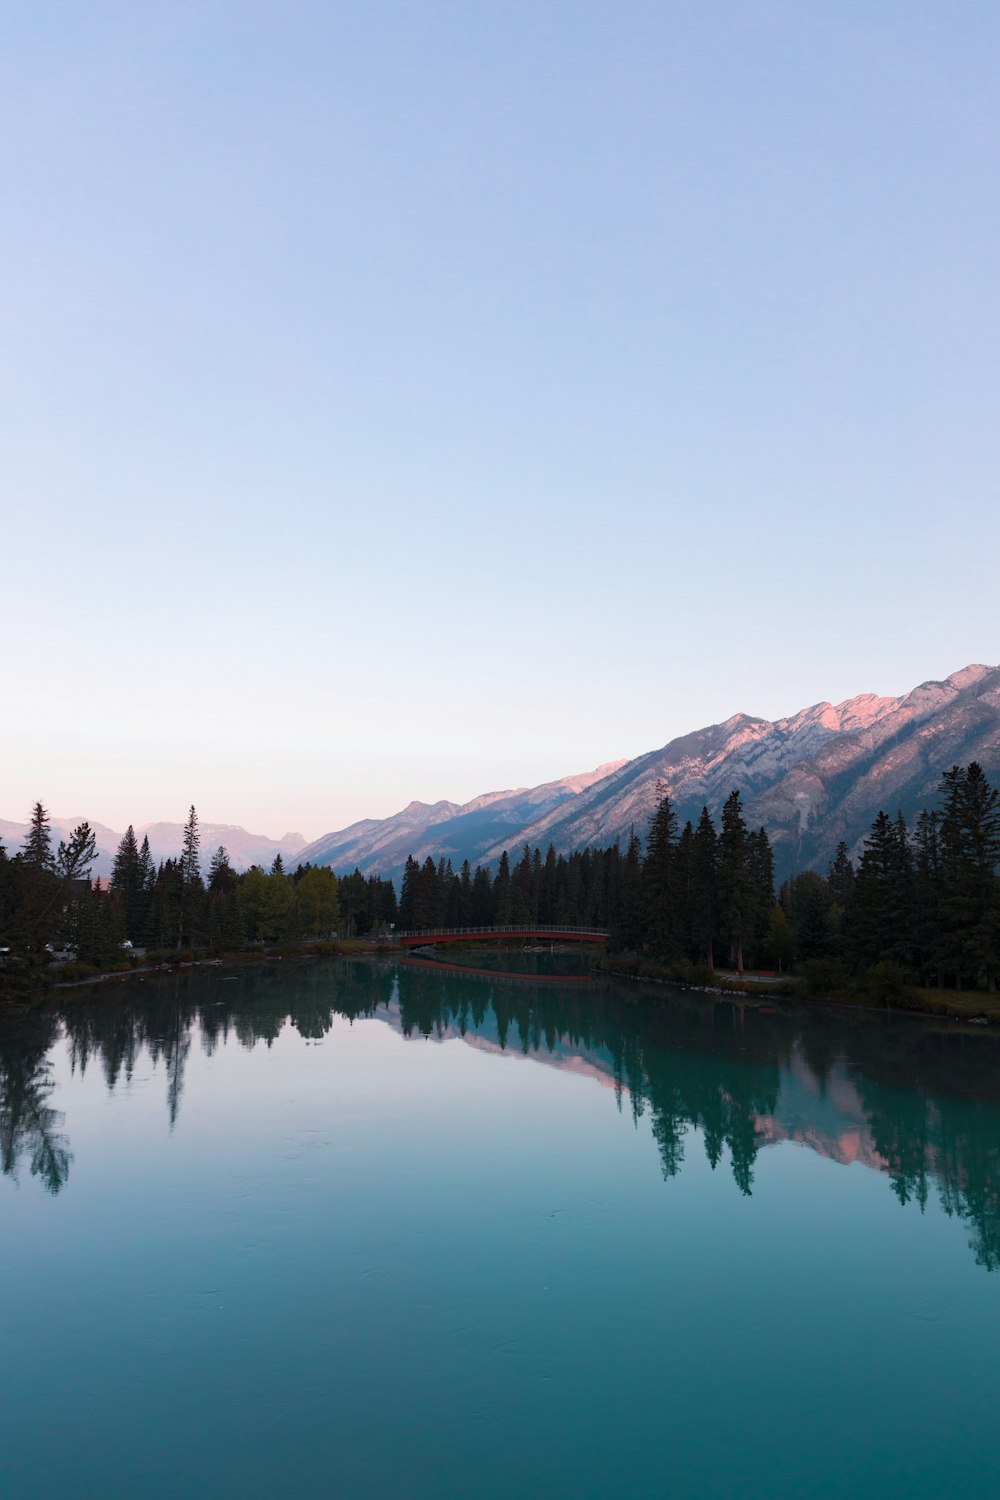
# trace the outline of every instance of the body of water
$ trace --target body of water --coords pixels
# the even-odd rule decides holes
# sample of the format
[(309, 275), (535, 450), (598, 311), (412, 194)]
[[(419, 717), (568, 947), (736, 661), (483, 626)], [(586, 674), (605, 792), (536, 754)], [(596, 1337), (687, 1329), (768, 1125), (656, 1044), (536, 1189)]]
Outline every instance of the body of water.
[(391, 963), (297, 963), (132, 982), (53, 1009), (0, 1017), (0, 1493), (4, 1500), (146, 1500), (182, 1496), (568, 1500), (594, 1496), (984, 1500), (1000, 1492), (1000, 1038), (983, 1031), (886, 1015), (735, 1004), (680, 991), (638, 989), (524, 972), (514, 978)]

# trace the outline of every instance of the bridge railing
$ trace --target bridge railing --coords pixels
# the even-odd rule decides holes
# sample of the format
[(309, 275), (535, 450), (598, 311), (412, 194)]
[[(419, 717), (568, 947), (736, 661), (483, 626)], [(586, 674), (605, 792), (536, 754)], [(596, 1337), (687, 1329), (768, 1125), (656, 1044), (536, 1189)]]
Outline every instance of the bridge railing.
[(564, 935), (606, 937), (610, 935), (608, 929), (543, 923), (524, 925), (447, 927), (398, 931), (391, 934), (392, 938), (401, 938), (474, 935), (524, 935), (539, 936), (543, 934), (554, 936)]

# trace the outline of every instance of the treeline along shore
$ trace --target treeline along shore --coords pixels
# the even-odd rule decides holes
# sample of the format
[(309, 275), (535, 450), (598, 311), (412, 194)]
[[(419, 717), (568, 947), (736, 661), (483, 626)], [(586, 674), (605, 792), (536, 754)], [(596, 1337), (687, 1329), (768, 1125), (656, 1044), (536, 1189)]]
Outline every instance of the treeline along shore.
[(621, 973), (706, 984), (721, 970), (741, 975), (748, 969), (796, 979), (803, 993), (912, 1003), (916, 988), (995, 994), (1000, 952), (1000, 794), (977, 763), (943, 773), (937, 806), (920, 813), (911, 829), (901, 813), (877, 815), (855, 864), (843, 843), (826, 871), (805, 870), (775, 887), (773, 854), (766, 829), (746, 826), (740, 792), (733, 790), (716, 822), (705, 807), (697, 822), (681, 826), (664, 790), (644, 836), (634, 829), (625, 847), (585, 848), (566, 855), (525, 846), (513, 860), (504, 852), (496, 870), (464, 862), (457, 871), (447, 859), (406, 862), (398, 895), (391, 879), (306, 864), (287, 871), (278, 855), (270, 869), (235, 870), (222, 846), (203, 868), (197, 814), (191, 807), (179, 857), (155, 863), (130, 826), (118, 849), (110, 882), (90, 880), (96, 843), (86, 822), (54, 849), (47, 811), (36, 803), (23, 847), (11, 855), (0, 844), (0, 989), (25, 988), (58, 970), (63, 979), (132, 964), (137, 948), (152, 962), (250, 952), (266, 945), (385, 939), (396, 930), (421, 931), (442, 927), (591, 926), (608, 929), (610, 962)]

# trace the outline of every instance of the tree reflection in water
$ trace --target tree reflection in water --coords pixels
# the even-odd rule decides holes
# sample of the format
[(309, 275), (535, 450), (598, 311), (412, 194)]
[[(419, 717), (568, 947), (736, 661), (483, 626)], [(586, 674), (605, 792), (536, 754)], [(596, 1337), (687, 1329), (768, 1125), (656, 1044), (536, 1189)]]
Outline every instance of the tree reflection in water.
[(100, 1065), (109, 1090), (128, 1080), (142, 1054), (165, 1069), (170, 1125), (181, 1107), (186, 1062), (195, 1040), (209, 1057), (222, 1045), (269, 1046), (288, 1025), (306, 1039), (322, 1039), (337, 1019), (378, 1018), (408, 1038), (474, 1038), (478, 1046), (589, 1074), (608, 1086), (637, 1122), (648, 1114), (666, 1180), (682, 1171), (688, 1132), (699, 1131), (712, 1168), (725, 1162), (739, 1192), (752, 1193), (756, 1160), (764, 1146), (790, 1139), (841, 1162), (858, 1161), (885, 1174), (899, 1202), (923, 1208), (933, 1187), (947, 1213), (964, 1220), (977, 1263), (1000, 1270), (1000, 1040), (992, 1034), (883, 1014), (738, 1004), (678, 990), (650, 992), (605, 983), (583, 986), (520, 982), (396, 964), (342, 961), (245, 970), (234, 980), (197, 971), (106, 992), (94, 1000), (6, 1020), (0, 1027), (0, 1166), (14, 1177), (24, 1161), (53, 1193), (64, 1185), (73, 1159), (59, 1130), (63, 1117), (51, 1106), (53, 1045), (64, 1035), (74, 1070)]
[(31, 1175), (39, 1177), (50, 1193), (58, 1193), (67, 1180), (72, 1157), (64, 1137), (59, 1132), (64, 1116), (48, 1103), (54, 1087), (51, 1051), (59, 1032), (58, 1018), (50, 1012), (33, 1011), (8, 1020), (0, 1033), (0, 1170), (17, 1181), (22, 1164), (27, 1162)]

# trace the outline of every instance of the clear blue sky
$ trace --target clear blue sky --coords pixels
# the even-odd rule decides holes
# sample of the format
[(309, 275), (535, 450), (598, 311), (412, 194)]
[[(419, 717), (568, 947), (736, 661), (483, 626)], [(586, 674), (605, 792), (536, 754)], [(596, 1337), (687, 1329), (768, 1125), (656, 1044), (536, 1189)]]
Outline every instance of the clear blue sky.
[(0, 400), (2, 817), (24, 817), (32, 800), (114, 824), (183, 815), (192, 799), (204, 818), (311, 835), (406, 803), (544, 780), (644, 750), (741, 709), (770, 717), (862, 691), (897, 692), (976, 660), (999, 660), (1000, 252), (1000, 7), (992, 3), (518, 3), (254, 3), (31, 3), (0, 11)]

